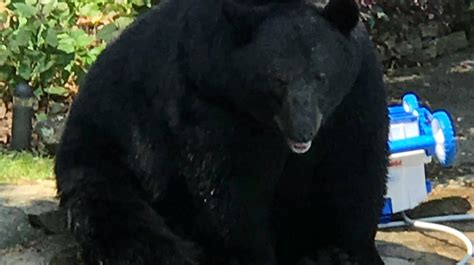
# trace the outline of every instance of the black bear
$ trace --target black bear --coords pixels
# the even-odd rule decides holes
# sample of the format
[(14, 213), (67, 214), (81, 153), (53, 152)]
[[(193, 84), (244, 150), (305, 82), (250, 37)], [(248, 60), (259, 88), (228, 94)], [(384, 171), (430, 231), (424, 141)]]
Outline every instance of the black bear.
[(374, 239), (385, 190), (388, 126), (386, 98), (381, 69), (368, 35), (359, 21), (359, 10), (354, 0), (332, 0), (323, 8), (298, 0), (166, 0), (138, 19), (104, 50), (89, 72), (73, 104), (57, 155), (55, 170), (61, 204), (68, 212), (69, 226), (82, 247), (86, 265), (158, 265), (213, 264), (259, 265), (296, 264), (345, 264), (378, 265), (383, 263), (375, 248)]

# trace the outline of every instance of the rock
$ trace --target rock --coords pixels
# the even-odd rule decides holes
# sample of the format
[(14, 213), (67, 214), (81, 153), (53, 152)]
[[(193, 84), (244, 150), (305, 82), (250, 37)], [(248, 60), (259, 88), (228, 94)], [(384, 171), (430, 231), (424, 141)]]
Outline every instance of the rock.
[(470, 136), (474, 136), (474, 126), (473, 128), (469, 128), (469, 134)]
[(423, 59), (423, 61), (428, 61), (433, 59), (436, 58), (437, 54), (437, 50), (436, 46), (433, 45), (426, 48), (427, 49), (422, 50), (421, 54)]
[(18, 244), (22, 244), (29, 241), (41, 236), (41, 232), (33, 228), (30, 224), (28, 220), (27, 216), (21, 209), (13, 207), (8, 207), (0, 206), (0, 249), (12, 247)]
[(419, 52), (422, 48), (423, 45), (421, 37), (417, 36), (407, 36), (407, 40), (412, 46), (414, 50), (414, 52)]
[(65, 228), (66, 218), (62, 211), (58, 210), (57, 201), (55, 199), (56, 191), (54, 181), (39, 181), (34, 184), (20, 185), (4, 185), (0, 186), (0, 265), (78, 265), (82, 264), (79, 259), (80, 249), (76, 242), (71, 235)]
[(66, 234), (62, 235), (57, 235), (45, 237), (30, 243), (27, 247), (13, 247), (8, 249), (0, 250), (0, 265), (77, 265), (81, 264), (80, 259), (80, 248), (70, 235)]
[(383, 41), (387, 47), (388, 49), (392, 49), (396, 48), (397, 44), (396, 45), (397, 39), (396, 41), (396, 36), (392, 35), (389, 35), (388, 38)]
[(41, 141), (45, 146), (51, 154), (55, 154), (56, 148), (60, 141), (67, 119), (67, 118), (63, 113), (58, 115), (52, 116), (47, 119), (43, 121), (37, 122), (35, 127), (35, 131), (39, 136)]
[(22, 206), (18, 206), (23, 209), (28, 216), (33, 215), (40, 215), (44, 213), (55, 211), (58, 207), (58, 203), (57, 201), (49, 200), (36, 200), (29, 203), (31, 204), (26, 207)]
[(452, 33), (437, 40), (437, 51), (438, 55), (450, 54), (451, 53), (458, 50), (468, 47), (469, 45), (466, 35), (464, 31), (460, 31), (458, 32)]
[(397, 258), (387, 257), (382, 257), (382, 258), (385, 263), (385, 265), (415, 265), (415, 263), (405, 260)]
[(435, 21), (431, 21), (427, 23), (425, 23), (420, 25), (421, 33), (422, 37), (424, 38), (437, 37), (439, 33), (439, 25)]
[(384, 61), (388, 59), (387, 52), (387, 51), (384, 46), (380, 45), (377, 45), (377, 49), (376, 53), (377, 57), (380, 61)]
[(72, 246), (70, 247), (62, 250), (52, 257), (49, 263), (49, 265), (76, 265), (81, 264), (81, 260), (80, 255), (81, 254), (80, 250), (78, 246)]
[(412, 45), (407, 41), (403, 41), (395, 46), (395, 49), (399, 55), (404, 57), (407, 56), (411, 55), (414, 53), (414, 49), (413, 45)]
[(67, 233), (66, 225), (67, 223), (67, 218), (65, 212), (60, 210), (55, 211), (47, 212), (37, 215), (31, 214), (27, 216), (29, 220), (31, 225), (36, 228), (41, 228), (47, 234), (56, 234)]

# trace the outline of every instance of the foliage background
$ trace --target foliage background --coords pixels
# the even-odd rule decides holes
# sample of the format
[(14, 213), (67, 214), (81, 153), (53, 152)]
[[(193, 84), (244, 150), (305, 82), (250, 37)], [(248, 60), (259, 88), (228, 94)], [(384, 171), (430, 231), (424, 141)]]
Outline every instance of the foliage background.
[(8, 133), (11, 126), (11, 118), (12, 90), (19, 83), (25, 81), (33, 88), (36, 99), (35, 110), (35, 121), (45, 120), (47, 116), (67, 111), (68, 106), (79, 89), (78, 85), (90, 66), (108, 42), (116, 36), (141, 12), (151, 7), (151, 0), (4, 0), (0, 0), (0, 143), (7, 143), (9, 137)]
[[(34, 89), (35, 101), (35, 122), (45, 121), (49, 117), (66, 113), (71, 102), (79, 89), (78, 85), (90, 66), (107, 44), (132, 22), (135, 17), (148, 9), (155, 3), (151, 0), (0, 0), (0, 147), (9, 143), (12, 117), (12, 90), (18, 83), (25, 81)], [(457, 30), (462, 23), (466, 23), (464, 15), (470, 0), (361, 0), (363, 22), (369, 29), (383, 61), (387, 67), (398, 67), (420, 62), (424, 59), (413, 55), (423, 55), (425, 50), (431, 51), (431, 47), (435, 45), (438, 38)], [(422, 33), (412, 30), (418, 26), (435, 22), (438, 27), (435, 36), (424, 37)], [(38, 138), (33, 139), (34, 146), (38, 146)], [(441, 53), (436, 52), (435, 57)], [(322, 2), (326, 0), (314, 0)]]

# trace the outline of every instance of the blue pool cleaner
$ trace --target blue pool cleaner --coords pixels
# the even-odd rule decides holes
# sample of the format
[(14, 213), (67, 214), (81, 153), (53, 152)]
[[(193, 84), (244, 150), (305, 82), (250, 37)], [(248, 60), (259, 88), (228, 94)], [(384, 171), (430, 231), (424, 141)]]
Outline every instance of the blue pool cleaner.
[[(403, 95), (402, 104), (390, 106), (388, 110), (390, 121), (389, 141), (390, 159), (387, 182), (387, 191), (379, 225), (380, 229), (395, 227), (408, 226), (425, 229), (447, 232), (461, 239), (467, 247), (467, 254), (458, 264), (466, 264), (471, 259), (473, 252), (473, 246), (470, 240), (462, 232), (446, 226), (428, 222), (440, 222), (453, 221), (474, 220), (474, 215), (461, 215), (434, 217), (417, 220), (412, 220), (404, 213), (425, 201), (431, 191), (431, 182), (425, 177), (425, 164), (432, 162), (433, 157), (444, 167), (449, 167), (453, 165), (456, 157), (457, 147), (455, 130), (449, 113), (443, 110), (431, 111), (428, 107), (420, 105), (417, 95), (413, 93)], [(405, 221), (391, 222), (395, 213), (401, 213)]]
[(434, 156), (443, 167), (452, 166), (455, 160), (457, 147), (454, 127), (450, 116), (444, 109), (433, 112), (425, 106), (420, 106), (417, 96), (412, 93), (404, 95), (401, 105), (394, 105), (389, 107), (390, 129), (389, 138), (390, 162), (388, 170), (387, 189), (387, 194), (381, 220), (382, 224), (390, 221), (393, 214), (414, 208), (424, 201), (431, 191), (431, 182), (425, 178), (425, 164), (430, 163)]

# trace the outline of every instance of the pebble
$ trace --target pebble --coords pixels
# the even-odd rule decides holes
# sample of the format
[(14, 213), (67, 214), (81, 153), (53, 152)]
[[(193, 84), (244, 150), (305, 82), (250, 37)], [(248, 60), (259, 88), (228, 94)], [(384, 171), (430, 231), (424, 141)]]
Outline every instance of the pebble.
[(472, 136), (474, 136), (474, 127), (469, 129), (469, 134)]
[(433, 179), (431, 180), (434, 188), (438, 190), (441, 189), (450, 188), (455, 189), (469, 187), (473, 187), (474, 185), (474, 174), (468, 174), (460, 177), (455, 178), (447, 180), (439, 179)]

